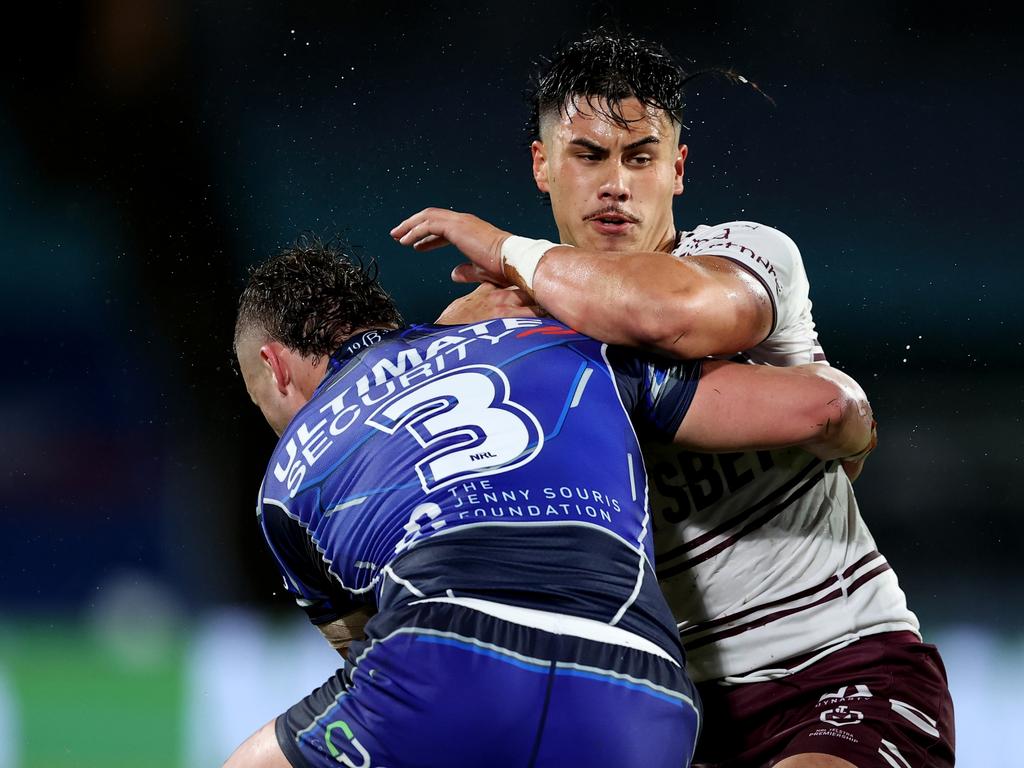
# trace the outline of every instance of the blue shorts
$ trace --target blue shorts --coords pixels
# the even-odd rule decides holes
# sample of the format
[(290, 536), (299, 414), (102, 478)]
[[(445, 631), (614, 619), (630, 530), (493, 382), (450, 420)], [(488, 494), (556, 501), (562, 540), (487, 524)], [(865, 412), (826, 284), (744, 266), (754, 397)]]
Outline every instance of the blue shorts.
[(276, 720), (278, 742), (293, 767), (346, 766), (400, 768), (443, 766), (450, 768), (564, 768), (574, 766), (614, 766), (618, 768), (679, 768), (690, 765), (700, 720), (695, 690), (680, 666), (651, 653), (518, 625), (456, 604), (409, 606), (377, 616), (367, 627), (369, 642), (355, 660), (354, 668), (343, 670)]

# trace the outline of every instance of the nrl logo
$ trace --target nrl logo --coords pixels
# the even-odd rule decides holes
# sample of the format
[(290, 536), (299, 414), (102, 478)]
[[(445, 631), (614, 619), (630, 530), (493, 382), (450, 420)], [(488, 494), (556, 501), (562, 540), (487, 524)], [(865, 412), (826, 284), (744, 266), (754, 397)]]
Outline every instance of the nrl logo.
[(848, 706), (840, 705), (832, 709), (823, 711), (820, 716), (820, 720), (831, 725), (841, 727), (859, 723), (864, 719), (863, 713), (855, 710), (851, 710)]

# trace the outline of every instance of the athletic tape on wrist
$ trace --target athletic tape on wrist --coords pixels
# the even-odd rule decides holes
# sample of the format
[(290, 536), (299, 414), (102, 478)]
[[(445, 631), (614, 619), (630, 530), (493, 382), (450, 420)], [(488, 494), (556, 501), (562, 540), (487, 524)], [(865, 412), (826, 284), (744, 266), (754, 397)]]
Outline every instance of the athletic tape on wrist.
[(507, 278), (514, 279), (516, 275), (522, 280), (528, 290), (533, 290), (533, 278), (539, 261), (547, 251), (557, 245), (549, 241), (526, 238), (512, 235), (504, 241), (501, 248), (502, 264), (503, 273)]

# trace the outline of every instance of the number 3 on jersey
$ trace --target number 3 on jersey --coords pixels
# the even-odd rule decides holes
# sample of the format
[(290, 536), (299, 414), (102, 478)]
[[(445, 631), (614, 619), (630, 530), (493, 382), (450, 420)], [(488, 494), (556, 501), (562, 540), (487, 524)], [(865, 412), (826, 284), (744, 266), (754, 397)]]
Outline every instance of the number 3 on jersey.
[(401, 393), (386, 403), (367, 419), (366, 424), (389, 434), (405, 427), (428, 453), (416, 466), (423, 489), (429, 492), (458, 481), (500, 473), (522, 466), (531, 461), (542, 449), (544, 439), (539, 423), (533, 413), (509, 399), (509, 384), (501, 370), (490, 366), (467, 366), (436, 377)]

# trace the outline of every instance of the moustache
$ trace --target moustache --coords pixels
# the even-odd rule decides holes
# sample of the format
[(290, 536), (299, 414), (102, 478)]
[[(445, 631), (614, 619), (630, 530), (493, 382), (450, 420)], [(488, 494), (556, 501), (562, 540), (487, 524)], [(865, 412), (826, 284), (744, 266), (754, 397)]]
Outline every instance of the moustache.
[(588, 221), (596, 219), (613, 217), (621, 219), (630, 223), (636, 224), (640, 223), (641, 219), (624, 211), (616, 206), (607, 206), (589, 214), (584, 217), (584, 221)]

